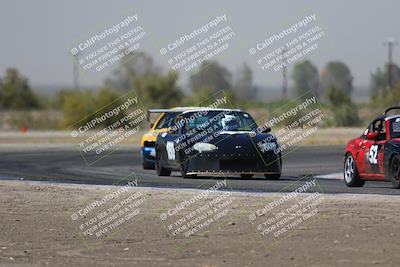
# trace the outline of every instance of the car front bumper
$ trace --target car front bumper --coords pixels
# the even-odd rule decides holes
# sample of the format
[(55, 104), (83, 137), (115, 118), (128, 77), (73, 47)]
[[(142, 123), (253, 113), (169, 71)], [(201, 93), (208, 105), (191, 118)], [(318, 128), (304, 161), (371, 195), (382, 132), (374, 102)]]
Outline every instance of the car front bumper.
[(281, 168), (282, 170), (280, 155), (273, 153), (269, 153), (261, 155), (259, 154), (223, 154), (216, 152), (203, 152), (188, 158), (188, 163), (187, 168), (188, 174), (200, 174), (207, 173), (211, 174), (216, 173), (225, 173), (248, 174), (256, 174), (281, 173)]

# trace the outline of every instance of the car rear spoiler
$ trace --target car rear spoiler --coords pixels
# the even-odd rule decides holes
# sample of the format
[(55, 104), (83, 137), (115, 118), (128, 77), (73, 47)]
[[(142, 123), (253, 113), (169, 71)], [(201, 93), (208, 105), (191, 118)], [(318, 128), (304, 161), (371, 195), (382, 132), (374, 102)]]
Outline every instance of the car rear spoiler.
[(162, 113), (177, 112), (175, 109), (175, 111), (170, 109), (148, 109), (147, 114), (147, 119), (150, 123), (150, 115), (153, 113)]
[(383, 115), (387, 115), (388, 112), (392, 110), (399, 109), (400, 109), (400, 106), (394, 106), (392, 107), (391, 107), (385, 110), (383, 114)]

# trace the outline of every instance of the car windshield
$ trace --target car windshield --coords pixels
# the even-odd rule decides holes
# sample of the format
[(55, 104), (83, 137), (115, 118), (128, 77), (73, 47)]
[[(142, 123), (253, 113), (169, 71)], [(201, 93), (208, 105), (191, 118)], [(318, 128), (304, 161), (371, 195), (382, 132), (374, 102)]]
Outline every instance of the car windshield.
[(186, 120), (187, 122), (185, 127), (186, 131), (193, 129), (208, 129), (212, 127), (213, 131), (255, 131), (257, 127), (256, 123), (249, 114), (242, 112), (225, 110), (223, 111), (207, 111), (206, 114), (196, 115), (197, 114), (201, 114), (195, 112), (187, 114), (186, 118), (190, 118)]
[(156, 129), (168, 128), (174, 125), (175, 119), (179, 112), (167, 112), (169, 113), (164, 113), (164, 114), (160, 120), (158, 122), (155, 128)]

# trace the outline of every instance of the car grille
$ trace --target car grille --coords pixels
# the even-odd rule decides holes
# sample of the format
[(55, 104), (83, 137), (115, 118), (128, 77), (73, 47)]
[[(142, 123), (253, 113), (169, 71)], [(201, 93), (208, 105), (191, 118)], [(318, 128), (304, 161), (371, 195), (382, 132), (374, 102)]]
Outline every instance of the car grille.
[(252, 160), (242, 159), (234, 160), (230, 159), (228, 160), (220, 160), (219, 162), (219, 166), (221, 171), (234, 171), (232, 172), (239, 171), (237, 172), (246, 171), (255, 171), (258, 169), (258, 165), (256, 160)]

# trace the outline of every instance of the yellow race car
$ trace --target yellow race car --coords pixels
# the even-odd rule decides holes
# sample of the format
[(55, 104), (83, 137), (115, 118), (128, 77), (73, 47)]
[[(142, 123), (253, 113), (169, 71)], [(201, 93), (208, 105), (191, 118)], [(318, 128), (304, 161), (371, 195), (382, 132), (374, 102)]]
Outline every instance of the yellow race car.
[[(185, 111), (197, 108), (195, 107), (175, 107), (177, 108), (165, 109), (149, 109), (147, 118), (149, 119), (150, 123), (150, 130), (143, 135), (141, 139), (141, 149), (140, 151), (142, 159), (142, 163), (143, 169), (155, 169), (155, 142), (158, 134), (167, 131), (174, 124), (176, 116)], [(155, 121), (152, 124), (151, 117), (156, 117)]]

